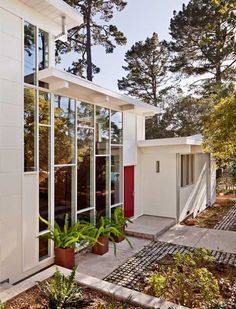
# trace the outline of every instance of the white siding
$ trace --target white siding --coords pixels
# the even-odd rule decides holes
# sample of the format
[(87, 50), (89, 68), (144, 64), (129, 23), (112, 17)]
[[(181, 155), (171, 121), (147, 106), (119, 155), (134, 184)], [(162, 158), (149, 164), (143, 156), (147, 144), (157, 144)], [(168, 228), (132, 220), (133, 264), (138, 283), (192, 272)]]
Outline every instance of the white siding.
[(22, 23), (21, 19), (1, 8), (0, 9), (0, 281), (15, 277), (21, 273), (22, 269), (22, 261), (21, 257), (22, 243), (21, 220), (22, 190), (21, 186), (23, 168), (22, 159), (22, 119), (23, 111), (21, 86), (22, 82)]

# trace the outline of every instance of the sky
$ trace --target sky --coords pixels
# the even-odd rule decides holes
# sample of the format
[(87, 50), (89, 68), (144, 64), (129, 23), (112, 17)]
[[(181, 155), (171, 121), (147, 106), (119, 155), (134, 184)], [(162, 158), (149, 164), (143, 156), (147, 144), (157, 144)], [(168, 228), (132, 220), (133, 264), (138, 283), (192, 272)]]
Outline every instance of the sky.
[[(112, 54), (106, 54), (104, 48), (100, 47), (93, 47), (92, 52), (93, 61), (101, 70), (100, 74), (96, 74), (93, 81), (96, 83), (112, 90), (118, 90), (117, 84), (117, 80), (126, 74), (122, 67), (125, 64), (124, 59), (126, 51), (137, 41), (144, 40), (154, 32), (158, 33), (160, 40), (164, 39), (169, 40), (170, 38), (168, 29), (170, 20), (173, 15), (173, 10), (180, 11), (183, 3), (187, 4), (190, 0), (127, 0), (128, 3), (125, 9), (121, 12), (115, 12), (114, 17), (111, 22), (113, 24), (126, 35), (128, 42), (126, 46), (117, 46)], [(63, 66), (69, 66), (75, 56), (76, 60), (76, 55), (67, 56), (63, 62)]]

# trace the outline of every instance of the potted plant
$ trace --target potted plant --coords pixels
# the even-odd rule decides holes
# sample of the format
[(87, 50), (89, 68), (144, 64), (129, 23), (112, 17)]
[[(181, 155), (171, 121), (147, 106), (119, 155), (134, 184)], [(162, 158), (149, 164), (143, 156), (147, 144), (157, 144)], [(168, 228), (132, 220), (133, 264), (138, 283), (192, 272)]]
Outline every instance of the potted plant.
[(116, 255), (116, 249), (115, 242), (112, 236), (110, 235), (120, 236), (121, 234), (120, 230), (114, 225), (110, 219), (105, 217), (101, 217), (96, 226), (96, 229), (94, 237), (96, 238), (96, 241), (92, 248), (92, 252), (99, 255), (102, 255), (108, 252), (109, 248), (109, 239), (113, 242), (114, 246), (114, 252)]
[(40, 220), (48, 226), (48, 232), (39, 236), (41, 238), (52, 240), (54, 242), (55, 258), (55, 264), (67, 268), (72, 269), (75, 264), (75, 257), (76, 245), (82, 241), (86, 241), (89, 243), (93, 244), (95, 241), (94, 235), (95, 227), (89, 223), (85, 222), (79, 221), (69, 227), (69, 217), (67, 213), (65, 217), (64, 227), (62, 228), (55, 222), (54, 226), (52, 225), (46, 220), (41, 217), (40, 216)]
[(124, 216), (124, 212), (122, 208), (120, 207), (119, 207), (114, 210), (114, 212), (113, 221), (117, 227), (121, 231), (121, 235), (119, 236), (113, 235), (114, 241), (118, 243), (122, 241), (126, 238), (128, 240), (125, 235), (125, 227), (127, 227), (127, 222), (131, 223), (133, 222)]

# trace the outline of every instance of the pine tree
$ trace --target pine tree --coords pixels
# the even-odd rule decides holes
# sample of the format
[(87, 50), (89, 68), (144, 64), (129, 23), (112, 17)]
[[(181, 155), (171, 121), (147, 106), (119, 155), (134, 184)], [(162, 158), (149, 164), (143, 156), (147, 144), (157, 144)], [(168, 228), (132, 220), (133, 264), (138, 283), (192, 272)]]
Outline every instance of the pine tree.
[(149, 103), (157, 107), (159, 103), (159, 93), (166, 81), (167, 65), (169, 54), (168, 49), (160, 42), (156, 33), (153, 33), (152, 38), (147, 38), (144, 42), (142, 41), (137, 42), (126, 52), (125, 57), (126, 66), (123, 66), (123, 69), (127, 72), (127, 76), (118, 81), (118, 85), (119, 89), (130, 95), (147, 103)]
[(113, 17), (114, 10), (122, 11), (126, 6), (128, 2), (121, 0), (64, 0), (70, 5), (76, 9), (83, 17), (83, 22), (80, 26), (76, 27), (69, 31), (68, 43), (57, 42), (57, 61), (60, 62), (61, 58), (61, 54), (67, 53), (72, 51), (78, 53), (80, 58), (72, 63), (68, 70), (70, 72), (88, 79), (88, 80), (92, 81), (93, 75), (100, 72), (100, 70), (92, 61), (92, 46), (99, 45), (105, 48), (106, 53), (112, 53), (117, 45), (125, 45), (127, 41), (126, 37), (124, 35), (116, 26), (109, 23)]
[[(169, 44), (169, 48), (173, 55), (173, 60), (171, 68), (172, 72), (181, 72), (189, 76), (198, 76), (205, 79), (204, 86), (211, 84), (220, 86), (223, 83), (231, 82), (235, 81), (236, 67), (236, 45), (235, 41), (236, 17), (233, 13), (233, 6), (235, 9), (235, 0), (190, 0), (189, 5), (183, 5), (182, 11), (175, 12), (170, 24), (170, 33), (173, 39)], [(222, 3), (227, 3), (226, 12), (222, 12)], [(214, 2), (219, 2), (221, 6), (218, 5)]]

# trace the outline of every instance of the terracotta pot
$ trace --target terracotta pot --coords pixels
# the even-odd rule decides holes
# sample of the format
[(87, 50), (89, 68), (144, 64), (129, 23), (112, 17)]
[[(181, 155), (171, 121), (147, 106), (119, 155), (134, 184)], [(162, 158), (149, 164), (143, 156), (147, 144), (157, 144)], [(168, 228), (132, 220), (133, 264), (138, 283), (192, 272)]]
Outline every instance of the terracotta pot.
[[(125, 238), (124, 236), (120, 236), (112, 235), (112, 237), (116, 243), (118, 243), (122, 242)], [(125, 235), (125, 228), (123, 225), (122, 230)]]
[(108, 252), (109, 248), (109, 240), (107, 236), (101, 236), (98, 238), (98, 242), (100, 243), (97, 243), (93, 246), (92, 251), (94, 253), (100, 255), (102, 255)]
[(59, 266), (65, 267), (66, 268), (71, 269), (74, 267), (75, 263), (75, 249), (73, 248), (55, 248), (55, 264)]

